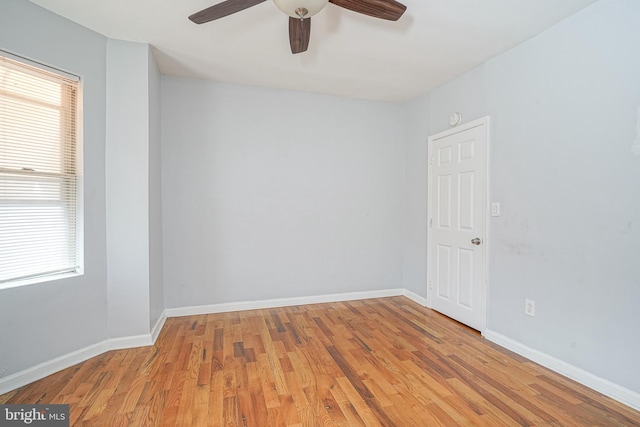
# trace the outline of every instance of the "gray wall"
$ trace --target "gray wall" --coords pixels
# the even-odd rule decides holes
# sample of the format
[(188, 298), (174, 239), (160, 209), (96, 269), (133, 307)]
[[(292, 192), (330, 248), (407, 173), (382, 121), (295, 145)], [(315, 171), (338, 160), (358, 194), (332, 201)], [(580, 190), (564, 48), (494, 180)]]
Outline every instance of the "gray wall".
[(107, 196), (107, 234), (109, 327), (110, 337), (126, 337), (148, 334), (164, 312), (164, 299), (162, 261), (162, 240), (160, 130), (160, 74), (148, 44), (111, 40), (107, 43), (107, 148), (106, 152)]
[(83, 80), (84, 102), (84, 240), (85, 274), (78, 277), (9, 289), (0, 291), (0, 323), (2, 330), (0, 337), (0, 377), (13, 373), (106, 339), (107, 329), (105, 216), (105, 106), (106, 38), (40, 8), (27, 1), (17, 0), (1, 0), (0, 5), (0, 47), (49, 65), (80, 75)]
[(149, 333), (149, 196), (149, 102), (148, 45), (108, 39), (107, 48), (107, 143), (106, 152), (108, 292), (108, 312), (110, 337), (125, 337)]
[(164, 275), (167, 307), (176, 307), (397, 288), (402, 284), (402, 247), (404, 108), (396, 105), (162, 76), (162, 159), (164, 242)]
[[(459, 110), (467, 121), (489, 114), (492, 119), (490, 150), (490, 200), (501, 202), (502, 217), (490, 219), (488, 329), (640, 393), (638, 324), (640, 313), (635, 304), (640, 300), (640, 158), (630, 151), (636, 134), (636, 110), (640, 104), (640, 3), (635, 0), (602, 0), (531, 40), (438, 89), (410, 105), (406, 155), (407, 197), (405, 247), (405, 287), (426, 292), (426, 259), (425, 255), (426, 205), (422, 201), (426, 192), (426, 136), (447, 129), (447, 116)], [(524, 298), (536, 300), (536, 318), (524, 316)]]
[(148, 98), (149, 120), (149, 187), (148, 191), (149, 205), (149, 285), (150, 327), (153, 328), (161, 317), (165, 307), (164, 304), (162, 240), (162, 210), (161, 187), (161, 104), (161, 75), (152, 52), (149, 47), (148, 56), (149, 94)]

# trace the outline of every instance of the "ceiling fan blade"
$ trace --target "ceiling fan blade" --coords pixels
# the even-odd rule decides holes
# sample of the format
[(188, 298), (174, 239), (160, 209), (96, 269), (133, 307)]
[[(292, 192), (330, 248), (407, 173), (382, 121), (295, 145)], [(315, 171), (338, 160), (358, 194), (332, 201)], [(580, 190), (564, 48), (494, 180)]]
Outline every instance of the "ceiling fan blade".
[(303, 52), (307, 50), (309, 44), (311, 28), (311, 18), (302, 19), (289, 17), (289, 35), (291, 51), (294, 54)]
[(329, 2), (341, 7), (366, 15), (386, 20), (397, 21), (406, 10), (406, 6), (394, 0), (329, 0)]
[(215, 20), (232, 14), (256, 5), (267, 0), (228, 0), (200, 11), (189, 16), (190, 20), (197, 24), (201, 24)]

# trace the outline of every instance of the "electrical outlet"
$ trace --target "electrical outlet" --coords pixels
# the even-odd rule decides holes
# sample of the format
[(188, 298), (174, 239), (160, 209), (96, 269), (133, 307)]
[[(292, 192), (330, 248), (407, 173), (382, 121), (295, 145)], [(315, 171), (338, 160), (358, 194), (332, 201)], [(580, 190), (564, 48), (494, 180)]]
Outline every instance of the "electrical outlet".
[(535, 317), (535, 301), (527, 299), (525, 301), (525, 314), (532, 317)]

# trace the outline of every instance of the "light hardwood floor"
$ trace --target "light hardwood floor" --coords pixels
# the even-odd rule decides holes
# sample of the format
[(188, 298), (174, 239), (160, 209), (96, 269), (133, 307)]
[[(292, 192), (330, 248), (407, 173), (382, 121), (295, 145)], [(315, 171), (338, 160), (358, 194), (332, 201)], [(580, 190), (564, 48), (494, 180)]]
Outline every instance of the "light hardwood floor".
[(70, 403), (71, 425), (80, 426), (333, 426), (393, 426), (406, 427), (475, 425), (486, 426), (640, 426), (640, 413), (492, 344), (463, 326), (404, 297), (365, 300), (175, 318), (168, 319), (155, 346), (109, 352), (0, 397), (0, 403)]

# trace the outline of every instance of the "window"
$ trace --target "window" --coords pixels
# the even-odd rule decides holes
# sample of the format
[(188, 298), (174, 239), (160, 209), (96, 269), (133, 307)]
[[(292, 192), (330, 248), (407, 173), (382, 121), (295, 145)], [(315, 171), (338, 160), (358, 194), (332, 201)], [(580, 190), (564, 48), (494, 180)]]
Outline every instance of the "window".
[(78, 229), (79, 156), (81, 145), (79, 134), (79, 79), (72, 76), (15, 58), (0, 51), (0, 288), (26, 283), (25, 279), (38, 279), (63, 274), (80, 272), (81, 247)]

